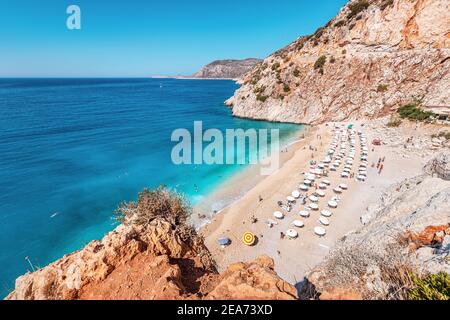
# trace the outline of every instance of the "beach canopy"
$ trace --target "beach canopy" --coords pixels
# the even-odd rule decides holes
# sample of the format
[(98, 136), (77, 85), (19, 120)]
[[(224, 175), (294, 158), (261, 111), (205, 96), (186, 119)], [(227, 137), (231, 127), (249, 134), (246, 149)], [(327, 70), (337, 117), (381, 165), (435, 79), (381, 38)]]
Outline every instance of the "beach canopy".
[(293, 239), (298, 237), (298, 232), (292, 229), (288, 229), (286, 232), (286, 234), (288, 237)]
[(317, 197), (313, 195), (311, 195), (310, 197), (309, 195), (309, 200), (313, 202), (317, 202), (319, 200), (318, 197)]
[(299, 215), (303, 217), (309, 217), (310, 214), (309, 211), (305, 210), (301, 210), (303, 211), (299, 211)]
[(344, 189), (342, 190), (347, 190), (348, 188), (348, 186), (346, 184), (342, 183), (340, 185), (339, 183), (339, 188)]
[(321, 183), (327, 184), (325, 185), (330, 185), (331, 183), (329, 180), (325, 179), (321, 181), (323, 182)]
[(325, 183), (321, 183), (318, 185), (319, 189), (326, 189), (327, 185)]
[(226, 246), (230, 244), (231, 243), (231, 239), (227, 237), (221, 237), (223, 238), (219, 238), (218, 241), (219, 245), (224, 246)]
[(349, 173), (344, 171), (344, 172), (341, 173), (341, 177), (346, 178), (350, 177), (349, 176)]
[(325, 196), (325, 192), (321, 190), (318, 190), (314, 193), (318, 196), (323, 197)]
[(330, 224), (328, 219), (325, 217), (321, 216), (319, 219), (319, 221), (322, 225), (327, 226)]
[(291, 197), (298, 198), (300, 197), (300, 192), (298, 190), (294, 190), (291, 195), (293, 196)]
[(284, 214), (283, 213), (279, 211), (275, 211), (273, 214), (274, 217), (278, 219), (282, 219), (284, 216)]
[(301, 185), (299, 188), (304, 191), (307, 191), (309, 189), (307, 185)]
[(255, 235), (253, 233), (249, 232), (245, 232), (242, 237), (242, 240), (245, 245), (252, 246), (255, 242)]
[(294, 226), (299, 227), (299, 228), (304, 227), (304, 223), (300, 220), (294, 220), (293, 223)]
[(318, 210), (319, 209), (318, 204), (314, 203), (310, 203), (309, 206), (310, 209), (314, 210)]
[(296, 199), (292, 196), (288, 196), (286, 197), (287, 201), (292, 202), (296, 201), (294, 200)]
[(330, 211), (326, 210), (322, 210), (321, 213), (322, 216), (326, 217), (330, 217), (332, 214)]
[(359, 181), (365, 181), (366, 177), (362, 175), (358, 175), (357, 178)]
[(342, 193), (343, 189), (342, 191), (342, 187), (341, 189), (338, 185), (338, 187), (336, 187), (332, 190), (336, 193)]
[(337, 204), (338, 205), (336, 201), (332, 200), (331, 200), (329, 201), (328, 202), (328, 206), (332, 208), (337, 208)]
[(324, 236), (326, 234), (326, 230), (322, 227), (315, 227), (314, 230), (315, 234), (319, 235), (320, 236)]

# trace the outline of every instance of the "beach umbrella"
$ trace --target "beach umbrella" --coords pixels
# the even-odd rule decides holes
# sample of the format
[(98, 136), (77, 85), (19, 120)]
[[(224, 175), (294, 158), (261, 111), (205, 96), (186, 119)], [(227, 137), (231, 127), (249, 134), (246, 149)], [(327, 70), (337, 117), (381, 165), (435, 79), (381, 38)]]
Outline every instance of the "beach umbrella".
[(318, 190), (314, 193), (317, 195), (321, 197), (324, 197), (325, 196), (325, 192), (321, 190)]
[(330, 224), (328, 219), (325, 217), (321, 216), (319, 219), (319, 221), (322, 225), (327, 226)]
[(308, 189), (309, 189), (307, 185), (300, 185), (299, 188), (304, 191), (308, 191)]
[(342, 183), (343, 184), (339, 184), (339, 188), (341, 188), (343, 190), (347, 190), (348, 188), (348, 186), (346, 184)]
[(349, 168), (345, 168), (344, 167), (343, 172), (350, 173), (351, 169)]
[(298, 237), (298, 232), (292, 229), (288, 229), (286, 232), (286, 234), (289, 238), (294, 239)]
[(297, 227), (302, 228), (300, 227), (304, 227), (304, 223), (300, 220), (294, 220), (292, 224)]
[(292, 197), (293, 197), (297, 199), (300, 197), (300, 192), (297, 190), (295, 190), (291, 193)]
[(336, 187), (332, 190), (336, 193), (342, 193), (343, 190), (338, 186), (339, 187)]
[(303, 217), (309, 217), (310, 215), (309, 211), (305, 210), (301, 210), (303, 211), (299, 211), (299, 215)]
[(318, 204), (314, 203), (311, 203), (308, 205), (310, 209), (314, 210), (318, 210), (319, 209)]
[(319, 189), (323, 189), (321, 190), (326, 189), (327, 185), (325, 183), (321, 183), (318, 185)]
[(326, 230), (322, 227), (315, 227), (314, 229), (314, 233), (318, 235), (319, 236), (324, 236), (326, 234)]
[(252, 246), (255, 242), (255, 235), (253, 233), (249, 232), (245, 232), (242, 237), (242, 240), (244, 244), (248, 246)]
[(311, 185), (312, 181), (308, 179), (305, 179), (303, 183), (306, 185), (309, 185), (307, 186)]
[(287, 201), (292, 202), (296, 201), (295, 200), (295, 198), (291, 196), (288, 196), (286, 197)]
[(336, 166), (332, 165), (331, 167), (330, 165), (330, 171), (337, 171), (337, 170)]
[(321, 163), (319, 163), (318, 166), (320, 169), (324, 169), (325, 168), (325, 164)]
[(319, 200), (318, 197), (317, 197), (313, 195), (311, 195), (310, 197), (309, 195), (309, 200), (313, 202), (317, 202)]
[(327, 184), (325, 185), (330, 185), (331, 183), (329, 180), (325, 179), (321, 181), (323, 182), (321, 183)]
[(337, 208), (337, 204), (338, 205), (336, 201), (332, 200), (331, 200), (329, 201), (328, 202), (328, 206), (331, 208)]
[(366, 177), (362, 175), (358, 175), (357, 178), (359, 181), (365, 181)]
[(278, 219), (282, 219), (284, 218), (284, 214), (283, 213), (279, 211), (275, 211), (273, 214), (274, 217)]
[(342, 172), (341, 175), (341, 177), (346, 178), (350, 177), (349, 176), (349, 173), (347, 172)]
[(227, 237), (221, 237), (223, 238), (219, 238), (218, 241), (219, 245), (224, 246), (226, 246), (230, 244), (231, 243), (231, 239)]
[(326, 217), (330, 217), (332, 214), (330, 211), (326, 210), (322, 210), (321, 213), (322, 216)]
[(305, 178), (308, 180), (314, 181), (315, 180), (315, 176), (316, 175), (312, 174), (309, 173), (305, 175)]

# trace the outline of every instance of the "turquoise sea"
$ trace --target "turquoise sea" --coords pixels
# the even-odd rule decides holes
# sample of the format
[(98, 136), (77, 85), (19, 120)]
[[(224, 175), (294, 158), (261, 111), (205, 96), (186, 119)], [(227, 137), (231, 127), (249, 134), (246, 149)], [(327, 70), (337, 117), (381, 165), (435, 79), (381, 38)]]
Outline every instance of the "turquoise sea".
[(297, 125), (245, 120), (233, 117), (223, 101), (232, 95), (238, 86), (233, 81), (157, 79), (0, 79), (0, 266), (0, 296), (5, 296), (13, 287), (15, 278), (31, 269), (27, 257), (33, 266), (41, 267), (69, 252), (79, 249), (91, 240), (100, 238), (114, 227), (113, 211), (121, 201), (135, 200), (137, 193), (145, 187), (151, 188), (163, 183), (186, 194), (193, 204), (197, 204), (218, 186), (244, 167), (240, 165), (173, 165), (171, 159), (171, 150), (176, 143), (170, 140), (172, 131), (183, 127), (193, 132), (193, 121), (203, 121), (203, 129), (216, 128), (221, 130), (237, 128), (279, 128), (282, 142), (287, 143), (301, 127)]

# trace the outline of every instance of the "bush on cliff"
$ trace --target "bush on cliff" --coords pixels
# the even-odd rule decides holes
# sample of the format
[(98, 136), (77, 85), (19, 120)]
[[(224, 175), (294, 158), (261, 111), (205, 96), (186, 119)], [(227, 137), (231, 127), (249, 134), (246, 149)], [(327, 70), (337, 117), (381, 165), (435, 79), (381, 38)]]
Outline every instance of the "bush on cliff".
[(450, 274), (443, 272), (438, 273), (440, 274), (430, 274), (423, 278), (416, 275), (411, 276), (414, 288), (410, 290), (409, 295), (410, 300), (450, 300)]
[(348, 19), (351, 19), (356, 16), (363, 11), (367, 9), (370, 5), (370, 3), (366, 0), (359, 0), (359, 1), (349, 4), (349, 8), (350, 12), (347, 16)]
[(405, 118), (410, 120), (414, 120), (423, 121), (428, 120), (435, 116), (434, 113), (428, 111), (424, 111), (419, 105), (419, 103), (415, 102), (403, 106), (398, 109), (398, 112), (401, 118)]
[(326, 62), (326, 57), (327, 56), (323, 55), (319, 57), (316, 61), (314, 65), (314, 69), (323, 69), (324, 66)]

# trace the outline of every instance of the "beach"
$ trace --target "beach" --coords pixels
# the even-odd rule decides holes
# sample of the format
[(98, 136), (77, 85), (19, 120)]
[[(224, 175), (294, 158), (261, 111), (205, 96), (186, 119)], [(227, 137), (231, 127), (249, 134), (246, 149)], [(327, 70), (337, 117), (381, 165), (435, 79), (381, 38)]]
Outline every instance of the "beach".
[[(240, 261), (250, 261), (261, 255), (267, 255), (275, 260), (275, 270), (286, 281), (295, 285), (300, 284), (307, 273), (321, 261), (340, 238), (362, 226), (361, 217), (369, 207), (377, 204), (385, 189), (391, 185), (419, 174), (424, 163), (432, 156), (434, 152), (430, 136), (441, 128), (439, 125), (420, 125), (420, 131), (414, 123), (405, 123), (399, 128), (388, 128), (384, 125), (388, 119), (373, 120), (369, 125), (357, 121), (352, 123), (355, 130), (360, 130), (366, 134), (369, 148), (368, 159), (367, 178), (364, 183), (353, 179), (340, 177), (341, 168), (325, 177), (331, 181), (331, 186), (327, 188), (325, 197), (319, 199), (319, 211), (312, 211), (309, 218), (300, 217), (297, 212), (305, 207), (296, 203), (291, 212), (285, 214), (284, 218), (271, 228), (267, 224), (268, 219), (274, 220), (272, 213), (280, 210), (277, 201), (286, 201), (286, 197), (303, 181), (303, 173), (309, 171), (311, 159), (319, 162), (323, 159), (332, 139), (334, 126), (345, 126), (350, 123), (326, 123), (306, 130), (304, 139), (288, 147), (287, 155), (291, 156), (276, 173), (262, 179), (239, 199), (216, 215), (209, 224), (201, 228), (201, 233), (205, 238), (205, 242), (217, 264), (220, 272), (230, 264)], [(320, 210), (329, 209), (326, 202), (334, 195), (332, 188), (342, 183), (347, 184), (348, 189), (343, 192), (337, 209), (333, 209), (333, 216), (329, 218), (331, 224), (325, 228), (327, 233), (324, 237), (318, 237), (312, 229), (319, 225)], [(242, 234), (249, 231), (258, 237), (254, 246), (245, 246), (242, 241)], [(245, 175), (235, 177), (234, 185), (223, 186), (222, 195), (226, 194), (226, 189), (235, 190), (239, 188), (240, 183), (247, 181)], [(292, 228), (300, 233), (297, 239), (281, 238), (280, 233)], [(370, 165), (380, 159), (385, 158), (383, 171), (379, 172)], [(224, 247), (220, 246), (217, 241), (221, 237), (231, 238), (231, 245)], [(300, 218), (306, 225), (302, 228), (294, 228), (291, 222)], [(371, 145), (374, 138), (380, 138), (383, 143), (379, 146)], [(359, 157), (360, 150), (358, 145), (355, 159)], [(309, 145), (315, 150), (310, 151)]]

